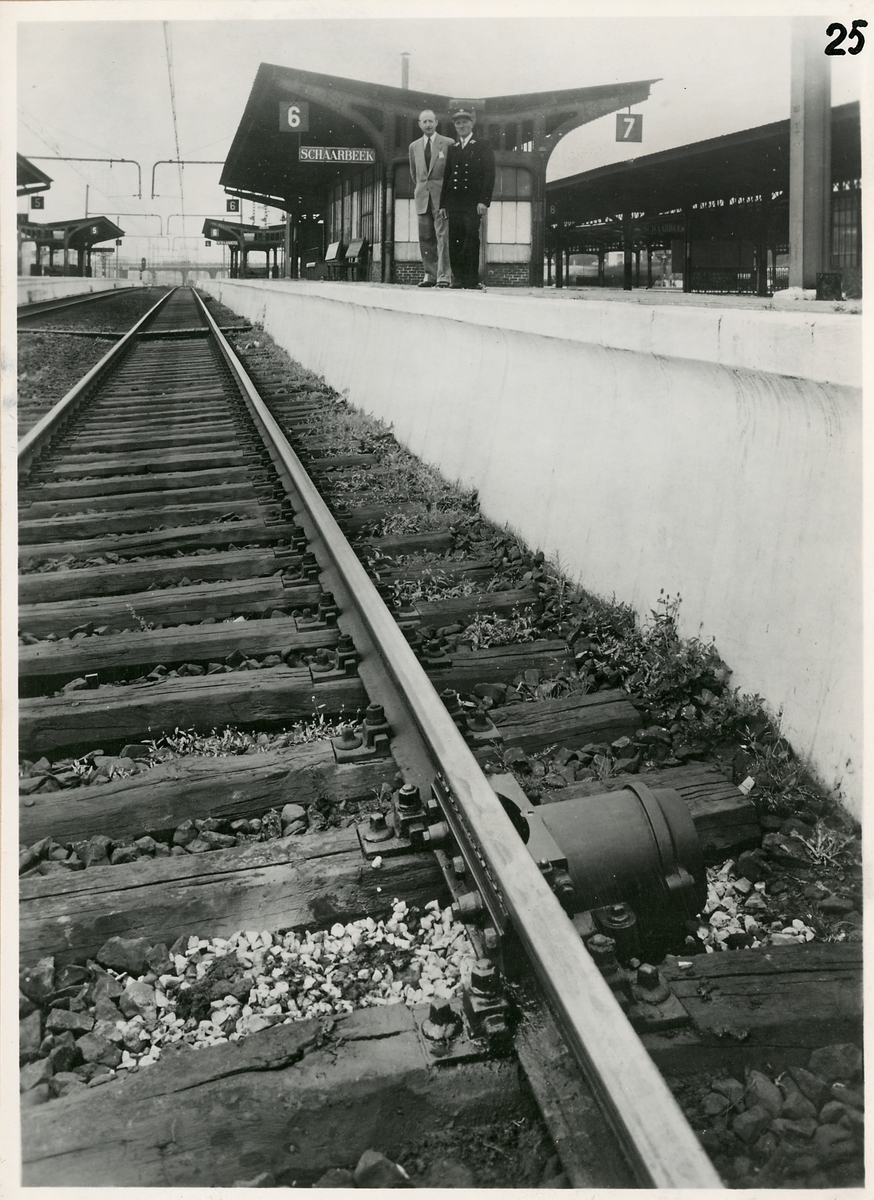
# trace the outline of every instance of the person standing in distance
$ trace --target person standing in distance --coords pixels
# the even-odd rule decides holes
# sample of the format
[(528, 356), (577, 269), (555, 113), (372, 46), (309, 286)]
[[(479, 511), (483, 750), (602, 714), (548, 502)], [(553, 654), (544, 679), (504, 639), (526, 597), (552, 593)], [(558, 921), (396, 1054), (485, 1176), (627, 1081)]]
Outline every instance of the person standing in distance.
[(459, 103), (452, 114), (458, 140), (449, 148), (440, 200), (440, 210), (448, 217), (450, 258), (454, 288), (483, 290), (479, 279), (480, 223), (490, 204), (495, 181), (495, 160), (493, 151), (487, 142), (478, 140), (473, 135), (475, 112), (471, 105)]
[(418, 222), (418, 233), (424, 276), (418, 287), (450, 287), (450, 266), (447, 218), (439, 212), (440, 197), (448, 151), (453, 144), (452, 139), (437, 133), (437, 119), (433, 110), (422, 110), (418, 122), (424, 136), (409, 144), (409, 161), (411, 177), (414, 185), (414, 198)]

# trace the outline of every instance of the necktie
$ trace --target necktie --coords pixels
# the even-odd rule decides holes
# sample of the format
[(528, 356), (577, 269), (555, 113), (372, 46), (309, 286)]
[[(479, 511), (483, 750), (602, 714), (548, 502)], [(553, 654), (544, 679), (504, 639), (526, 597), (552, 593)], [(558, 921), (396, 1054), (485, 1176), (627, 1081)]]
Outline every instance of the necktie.
[(426, 140), (424, 155), (425, 153), (425, 159), (426, 169), (430, 169), (431, 157), (431, 141), (429, 137)]

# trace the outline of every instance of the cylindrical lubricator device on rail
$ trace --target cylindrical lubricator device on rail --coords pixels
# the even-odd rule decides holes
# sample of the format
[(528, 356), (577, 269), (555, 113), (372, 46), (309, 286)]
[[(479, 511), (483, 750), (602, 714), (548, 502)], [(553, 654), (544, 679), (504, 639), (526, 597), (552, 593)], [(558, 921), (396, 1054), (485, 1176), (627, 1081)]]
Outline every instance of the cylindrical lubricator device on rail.
[(633, 945), (635, 918), (644, 944), (677, 936), (705, 905), (707, 891), (706, 874), (700, 845), (689, 810), (677, 792), (669, 788), (651, 788), (636, 780), (617, 790), (517, 810), (513, 819), (531, 853), (551, 882), (560, 881), (562, 906), (572, 915), (590, 911), (598, 928), (616, 939), (618, 945)]

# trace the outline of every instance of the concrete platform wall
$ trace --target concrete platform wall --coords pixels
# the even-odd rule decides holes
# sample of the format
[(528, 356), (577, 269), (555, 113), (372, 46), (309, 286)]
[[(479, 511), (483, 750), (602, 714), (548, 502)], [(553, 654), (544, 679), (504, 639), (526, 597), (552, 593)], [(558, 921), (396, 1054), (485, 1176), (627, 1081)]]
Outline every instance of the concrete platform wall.
[(859, 319), (853, 316), (564, 300), (552, 297), (423, 293), (361, 285), (213, 281), (200, 285), (239, 314), (258, 322), (289, 353), (366, 411), (392, 424), (400, 441), (451, 479), (478, 489), (484, 514), (513, 528), (591, 591), (629, 603), (644, 618), (663, 590), (682, 596), (681, 631), (714, 639), (741, 689), (761, 694), (796, 748), (857, 815), (861, 810), (861, 340)]
[(87, 294), (93, 292), (114, 290), (132, 287), (130, 281), (122, 280), (79, 277), (40, 277), (19, 278), (17, 282), (17, 305), (42, 302), (50, 299)]

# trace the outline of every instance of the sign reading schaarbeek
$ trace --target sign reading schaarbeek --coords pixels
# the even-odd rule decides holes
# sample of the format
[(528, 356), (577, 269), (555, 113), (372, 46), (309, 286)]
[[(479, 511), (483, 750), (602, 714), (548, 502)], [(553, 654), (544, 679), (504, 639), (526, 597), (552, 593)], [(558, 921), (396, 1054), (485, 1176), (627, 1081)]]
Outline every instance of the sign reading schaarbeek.
[(315, 163), (376, 163), (376, 158), (375, 148), (359, 148), (312, 146), (303, 146), (299, 146), (299, 161)]

